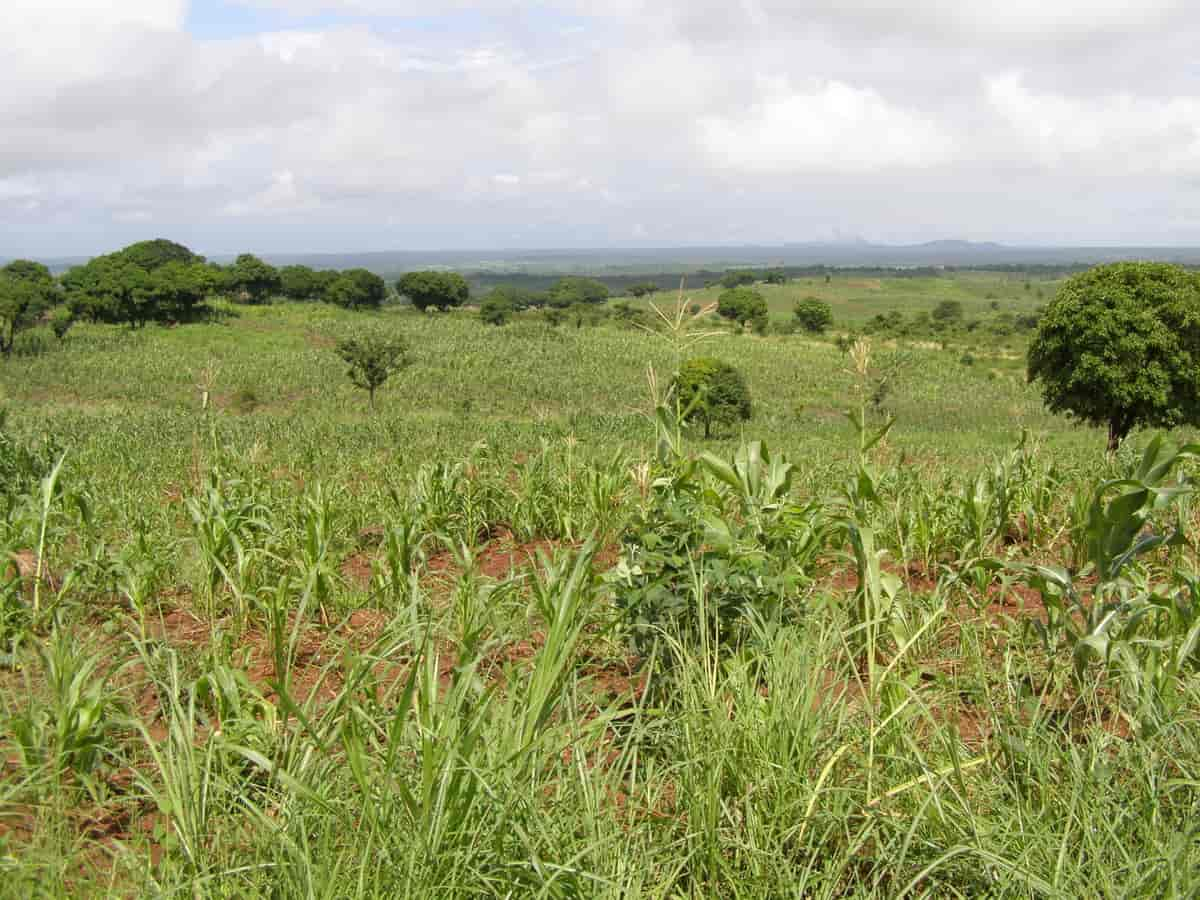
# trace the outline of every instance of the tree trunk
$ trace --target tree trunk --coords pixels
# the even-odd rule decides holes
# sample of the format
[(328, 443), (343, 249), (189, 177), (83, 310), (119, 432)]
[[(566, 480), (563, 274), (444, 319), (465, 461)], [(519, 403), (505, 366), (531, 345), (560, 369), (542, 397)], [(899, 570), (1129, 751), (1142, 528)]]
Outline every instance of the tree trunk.
[(1114, 419), (1109, 421), (1107, 452), (1111, 455), (1116, 453), (1122, 441), (1127, 435), (1130, 428), (1119, 421)]

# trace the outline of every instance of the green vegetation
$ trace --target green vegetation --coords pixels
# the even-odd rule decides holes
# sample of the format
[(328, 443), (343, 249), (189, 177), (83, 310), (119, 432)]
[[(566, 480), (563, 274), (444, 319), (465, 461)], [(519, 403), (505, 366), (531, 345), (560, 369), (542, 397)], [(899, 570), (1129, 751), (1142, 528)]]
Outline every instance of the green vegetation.
[(721, 293), (718, 299), (717, 311), (720, 316), (735, 322), (742, 326), (766, 321), (768, 314), (768, 307), (765, 299), (758, 291), (744, 286), (727, 290)]
[(430, 308), (444, 310), (463, 305), (469, 297), (469, 286), (464, 278), (456, 273), (429, 271), (407, 273), (398, 281), (396, 286), (399, 293), (408, 298), (417, 309), (423, 311)]
[(688, 360), (681, 365), (672, 383), (683, 420), (703, 424), (705, 438), (710, 437), (713, 425), (728, 425), (750, 419), (752, 412), (751, 396), (743, 375), (731, 365), (715, 358), (701, 357)]
[[(792, 324), (796, 302), (812, 296), (834, 310), (833, 335), (743, 334), (712, 312), (723, 287), (539, 310), (524, 286), (484, 294), (482, 308), (425, 316), (406, 304), (341, 306), (327, 301), (231, 303), (223, 271), (191, 258), (116, 266), (136, 282), (172, 265), (205, 267), (215, 281), (192, 320), (79, 318), (61, 343), (39, 316), (0, 367), (0, 707), (0, 852), (7, 896), (1189, 897), (1200, 883), (1200, 561), (1195, 548), (1200, 449), (1186, 423), (1164, 438), (1138, 429), (1109, 457), (1087, 424), (1054, 414), (1025, 375), (1025, 316), (1055, 328), (1055, 283), (999, 274), (803, 277), (757, 287), (777, 325)], [(718, 371), (754, 395), (754, 418), (738, 428), (699, 428)], [(940, 323), (931, 312), (943, 301), (961, 302), (962, 318)], [(504, 329), (483, 322), (489, 299), (504, 308)], [(404, 362), (403, 388), (372, 393)], [(737, 399), (719, 422), (744, 422)]]
[(355, 386), (368, 391), (370, 409), (375, 410), (375, 393), (395, 373), (408, 365), (408, 346), (402, 335), (371, 332), (344, 339), (337, 344), (337, 353), (348, 366), (347, 376)]
[(1153, 263), (1118, 263), (1097, 268), (1070, 278), (1044, 313), (1030, 347), (1028, 369), (1029, 380), (1041, 382), (1047, 406), (1056, 411), (1067, 412), (1091, 424), (1108, 426), (1110, 452), (1136, 427), (1171, 427), (1181, 424), (1200, 425), (1200, 275), (1172, 265)]
[(829, 304), (815, 297), (810, 297), (797, 302), (793, 312), (795, 320), (804, 331), (814, 334), (822, 334), (833, 325), (833, 313)]

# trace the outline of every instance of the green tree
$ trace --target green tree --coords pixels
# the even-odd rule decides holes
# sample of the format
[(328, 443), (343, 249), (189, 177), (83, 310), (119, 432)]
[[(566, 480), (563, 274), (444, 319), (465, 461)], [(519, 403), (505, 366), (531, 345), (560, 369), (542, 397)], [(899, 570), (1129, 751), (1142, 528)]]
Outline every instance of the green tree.
[(386, 299), (387, 289), (385, 281), (377, 275), (365, 269), (355, 268), (343, 272), (326, 290), (325, 297), (328, 302), (349, 309), (379, 308)]
[(596, 279), (574, 276), (560, 278), (549, 290), (549, 306), (565, 309), (576, 304), (597, 304), (605, 302), (610, 296), (608, 287)]
[(171, 261), (151, 271), (148, 289), (153, 307), (151, 317), (161, 321), (185, 322), (195, 318), (203, 304), (215, 287), (216, 282), (211, 269), (204, 263)]
[(775, 269), (768, 272), (763, 276), (766, 283), (774, 285), (784, 285), (788, 283), (789, 278), (783, 270), (779, 269)]
[(171, 263), (191, 264), (204, 262), (204, 257), (197, 255), (185, 246), (166, 239), (159, 238), (135, 243), (117, 252), (123, 260), (147, 271), (152, 271)]
[(794, 317), (799, 325), (807, 332), (817, 334), (824, 333), (833, 323), (832, 308), (829, 304), (815, 297), (809, 297), (796, 302), (793, 311)]
[(1113, 451), (1134, 427), (1173, 427), (1184, 424), (1200, 426), (1200, 275), (1170, 264), (1129, 262), (1099, 266), (1068, 279), (1040, 317), (1028, 354), (1027, 374), (1030, 382), (1039, 382), (1045, 402), (1052, 411), (1068, 414), (1088, 424), (1108, 426), (1108, 450)]
[(719, 295), (717, 309), (718, 315), (744, 325), (761, 321), (765, 323), (768, 313), (766, 299), (754, 289), (740, 287), (724, 291)]
[(488, 324), (499, 326), (507, 324), (515, 312), (515, 307), (507, 292), (499, 292), (494, 290), (485, 297), (480, 306), (479, 314), (482, 321)]
[(964, 315), (964, 310), (963, 305), (960, 301), (954, 300), (943, 300), (932, 310), (931, 315), (933, 320), (938, 323), (944, 325), (948, 325), (962, 320)]
[(7, 357), (11, 355), (16, 337), (22, 331), (34, 325), (45, 308), (45, 294), (32, 282), (0, 272), (0, 355)]
[(713, 426), (748, 420), (752, 412), (751, 396), (744, 378), (733, 366), (715, 358), (703, 357), (685, 361), (672, 382), (678, 402), (686, 421), (703, 424), (705, 438), (709, 437)]
[(332, 272), (333, 278), (327, 278), (324, 272), (318, 272), (310, 267), (302, 265), (290, 265), (279, 268), (280, 291), (287, 299), (298, 301), (306, 301), (322, 299), (328, 286), (339, 276)]
[(651, 281), (645, 281), (632, 284), (627, 287), (625, 292), (630, 296), (641, 299), (640, 298), (651, 295), (658, 292), (658, 287), (656, 283)]
[(753, 270), (743, 269), (736, 269), (726, 271), (720, 280), (720, 284), (727, 289), (733, 289), (754, 284), (757, 280), (757, 274)]
[(374, 411), (376, 391), (387, 382), (391, 375), (410, 364), (407, 342), (402, 335), (370, 331), (340, 341), (337, 346), (337, 353), (348, 366), (347, 375), (355, 386), (369, 392), (369, 408)]
[(148, 271), (130, 262), (117, 253), (96, 257), (84, 265), (73, 268), (64, 274), (61, 281), (66, 293), (68, 305), (76, 315), (97, 322), (128, 323), (137, 328), (154, 318), (152, 278)]
[(252, 254), (245, 253), (238, 256), (234, 262), (227, 270), (227, 288), (238, 298), (254, 304), (262, 303), (281, 290), (281, 281), (279, 273), (274, 267)]
[(73, 326), (75, 321), (74, 314), (67, 305), (60, 305), (51, 311), (49, 317), (50, 326), (57, 339), (61, 342), (65, 341), (66, 335)]
[(461, 306), (468, 300), (470, 293), (469, 285), (462, 275), (452, 272), (428, 271), (415, 271), (407, 273), (399, 279), (396, 285), (398, 292), (402, 295), (408, 297), (414, 306), (421, 311), (431, 308), (442, 310)]

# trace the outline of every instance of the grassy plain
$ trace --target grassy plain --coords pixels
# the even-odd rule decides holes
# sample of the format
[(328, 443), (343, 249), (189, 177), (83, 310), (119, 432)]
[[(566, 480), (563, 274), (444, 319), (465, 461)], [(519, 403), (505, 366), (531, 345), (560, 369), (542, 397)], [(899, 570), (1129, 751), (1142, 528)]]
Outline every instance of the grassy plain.
[[(1089, 504), (1103, 478), (1136, 472), (1143, 433), (1114, 460), (1104, 458), (1102, 435), (1049, 416), (1019, 370), (1019, 347), (938, 347), (875, 343), (863, 372), (829, 340), (722, 333), (702, 347), (743, 369), (756, 402), (753, 420), (708, 442), (655, 421), (646, 367), (665, 381), (680, 355), (667, 339), (617, 325), (577, 328), (527, 320), (492, 329), (467, 313), (422, 316), (399, 308), (371, 314), (288, 304), (238, 308), (220, 322), (140, 331), (81, 325), (60, 349), (0, 363), (0, 395), (12, 441), (67, 451), (59, 475), (10, 487), (0, 527), (6, 653), (0, 679), (5, 775), (0, 781), (0, 895), (123, 896), (965, 897), (1194, 896), (1200, 889), (1200, 690), (1194, 670), (1200, 590), (1193, 548), (1145, 546), (1113, 571)], [(987, 275), (794, 285), (768, 290), (774, 314), (787, 315), (797, 295), (828, 298), (840, 323), (960, 298), (968, 313), (1035, 307), (1039, 286)], [(372, 416), (331, 347), (366, 321), (407, 335), (414, 361), (382, 390)], [(1177, 520), (1195, 533), (1187, 494), (1127, 510), (1133, 537)], [(882, 444), (860, 453), (844, 410), (865, 405), (869, 428), (897, 418)], [(646, 654), (632, 610), (665, 609), (678, 600)], [(1041, 578), (1024, 564), (1061, 565), (1067, 586)], [(1161, 478), (1189, 477), (1196, 465), (1185, 454)], [(1109, 605), (1112, 621), (1088, 632), (1089, 612)], [(699, 453), (731, 460), (743, 452), (734, 477)], [(878, 405), (869, 400), (881, 372), (894, 372)], [(765, 441), (775, 464), (755, 462), (752, 441)], [(1107, 636), (1115, 653), (1087, 654)], [(752, 611), (708, 618), (709, 607)]]

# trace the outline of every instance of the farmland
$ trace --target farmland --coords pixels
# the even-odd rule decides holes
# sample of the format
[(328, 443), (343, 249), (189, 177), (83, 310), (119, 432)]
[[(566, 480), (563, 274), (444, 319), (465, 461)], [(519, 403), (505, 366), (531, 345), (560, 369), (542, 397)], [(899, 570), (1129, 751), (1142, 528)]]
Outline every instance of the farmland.
[[(963, 328), (931, 341), (872, 334), (849, 350), (831, 336), (741, 332), (703, 317), (680, 328), (554, 324), (530, 310), (497, 329), (467, 310), (425, 314), (391, 304), (371, 313), (282, 301), (260, 307), (218, 303), (213, 320), (168, 327), (77, 324), (64, 341), (0, 362), (1, 451), (15, 458), (0, 525), (5, 652), (0, 697), (6, 768), (0, 784), (0, 856), (4, 895), (795, 897), (894, 896), (1193, 896), (1200, 888), (1200, 684), (1194, 675), (1200, 620), (1190, 435), (1138, 432), (1110, 459), (1100, 433), (1049, 414), (1023, 374), (1024, 336)], [(837, 333), (858, 331), (894, 309), (909, 315), (957, 300), (966, 320), (1035, 312), (1058, 283), (984, 272), (947, 277), (813, 279), (762, 287), (773, 322), (786, 322), (796, 300), (812, 295), (831, 304)], [(754, 400), (753, 417), (706, 440), (679, 421), (664, 388), (683, 358), (703, 352), (742, 371)], [(412, 361), (381, 389), (372, 413), (333, 348), (366, 324), (407, 337)], [(718, 286), (687, 291), (685, 310), (716, 301)], [(663, 293), (630, 305), (670, 307)]]

